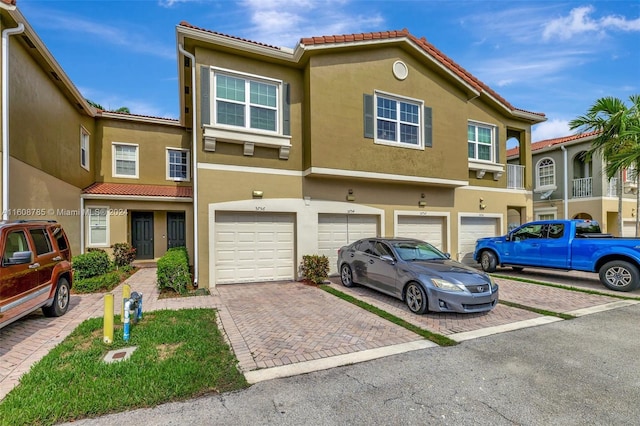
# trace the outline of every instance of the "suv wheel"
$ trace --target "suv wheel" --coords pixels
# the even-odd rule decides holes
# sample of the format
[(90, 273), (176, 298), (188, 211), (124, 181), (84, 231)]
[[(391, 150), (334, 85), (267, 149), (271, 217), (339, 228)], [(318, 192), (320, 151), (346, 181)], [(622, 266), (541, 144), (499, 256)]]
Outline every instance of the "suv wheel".
[(51, 306), (46, 306), (42, 308), (44, 315), (48, 317), (57, 317), (65, 314), (68, 309), (70, 300), (70, 287), (68, 282), (66, 278), (59, 278), (53, 302)]

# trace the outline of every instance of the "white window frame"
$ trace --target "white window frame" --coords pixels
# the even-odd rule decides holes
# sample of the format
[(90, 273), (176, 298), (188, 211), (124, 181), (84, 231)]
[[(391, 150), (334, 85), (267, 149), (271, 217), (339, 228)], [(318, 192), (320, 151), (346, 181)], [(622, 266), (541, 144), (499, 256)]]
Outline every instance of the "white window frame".
[[(374, 110), (373, 114), (374, 124), (374, 143), (377, 144), (411, 149), (424, 150), (424, 116), (424, 101), (417, 99), (405, 97), (381, 91), (374, 91)], [(397, 117), (393, 120), (378, 116), (378, 110), (379, 98), (384, 98), (396, 102), (396, 107)], [(418, 109), (418, 123), (405, 122), (400, 119), (400, 103), (415, 105)], [(380, 121), (393, 121), (396, 125), (396, 137), (395, 141), (379, 138), (378, 126)], [(417, 127), (418, 133), (417, 132), (418, 144), (413, 144), (400, 141), (400, 124), (410, 125)]]
[[(135, 179), (139, 178), (139, 144), (124, 143), (118, 142), (112, 142), (112, 173), (113, 177), (128, 178)], [(133, 175), (118, 174), (116, 165), (117, 161), (116, 155), (117, 151), (117, 147), (121, 146), (135, 147), (135, 174)]]
[[(536, 191), (541, 192), (553, 189), (553, 190), (557, 189), (556, 182), (556, 163), (554, 159), (550, 157), (544, 157), (537, 162), (535, 170), (536, 178)], [(542, 185), (541, 180), (541, 166), (544, 161), (549, 161), (553, 164), (544, 167), (552, 167), (552, 171), (551, 175), (552, 179), (552, 183)], [(547, 175), (544, 176), (547, 177)]]
[(90, 134), (84, 126), (80, 126), (80, 166), (88, 171), (90, 170)]
[[(553, 207), (549, 208), (545, 208), (535, 209), (535, 220), (553, 220), (557, 219), (557, 209), (556, 207)], [(550, 218), (546, 218), (542, 216), (553, 216)]]
[[(109, 206), (87, 206), (87, 236), (87, 246), (92, 247), (110, 247), (110, 225)], [(99, 216), (93, 214), (94, 210), (104, 210), (104, 216), (105, 241), (93, 241), (92, 236), (93, 235), (92, 231), (94, 227), (92, 223), (92, 218)], [(99, 215), (101, 218), (103, 215)], [(96, 225), (100, 226), (101, 224)]]
[[(166, 179), (172, 181), (190, 181), (190, 152), (188, 149), (176, 148), (166, 148)], [(173, 151), (186, 153), (186, 157), (185, 161), (186, 163), (186, 178), (178, 177), (171, 177), (171, 172), (170, 153)]]
[[(211, 80), (212, 103), (211, 106), (211, 121), (217, 127), (229, 129), (240, 129), (244, 131), (265, 134), (278, 135), (282, 134), (283, 105), (281, 97), (282, 93), (283, 81), (252, 74), (239, 72), (222, 68), (212, 67)], [(253, 82), (275, 86), (276, 90), (275, 98), (276, 104), (275, 108), (263, 105), (257, 105), (262, 108), (274, 110), (276, 114), (275, 119), (275, 130), (260, 129), (251, 127), (251, 118), (250, 83)], [(221, 75), (244, 80), (245, 86), (245, 98), (243, 102), (226, 99), (218, 99), (216, 80)], [(234, 103), (244, 106), (245, 114), (245, 121), (244, 126), (235, 125), (218, 122), (218, 111), (217, 104), (219, 100), (225, 102)]]
[[(494, 164), (498, 162), (498, 158), (495, 158), (496, 150), (496, 144), (500, 142), (496, 138), (497, 132), (497, 126), (493, 124), (480, 122), (473, 120), (468, 120), (466, 132), (468, 145), (472, 143), (475, 145), (474, 153), (474, 157), (469, 157), (467, 148), (467, 157), (470, 162), (489, 163)], [(480, 144), (478, 141), (478, 128), (484, 128), (490, 130), (491, 137), (490, 150), (490, 157), (488, 160), (478, 158), (478, 147)], [(475, 134), (475, 140), (469, 140), (468, 133), (468, 127), (473, 125), (476, 129)]]

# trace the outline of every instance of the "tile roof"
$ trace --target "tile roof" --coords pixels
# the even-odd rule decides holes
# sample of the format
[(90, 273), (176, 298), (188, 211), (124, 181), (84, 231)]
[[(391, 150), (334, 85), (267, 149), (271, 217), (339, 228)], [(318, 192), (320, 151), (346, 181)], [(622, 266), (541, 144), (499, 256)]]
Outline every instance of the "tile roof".
[(192, 198), (193, 194), (193, 190), (191, 186), (171, 186), (135, 184), (125, 184), (113, 183), (97, 182), (84, 189), (82, 194), (119, 196), (159, 197), (176, 198)]
[[(523, 109), (517, 108), (512, 105), (496, 92), (427, 41), (425, 37), (419, 38), (413, 35), (406, 28), (401, 30), (324, 36), (301, 38), (299, 44), (301, 47), (313, 45), (334, 44), (367, 41), (375, 41), (387, 39), (399, 39), (406, 38), (410, 40), (430, 56), (439, 62), (472, 87), (477, 91), (487, 93), (512, 111), (516, 111), (539, 116), (544, 119), (545, 113), (527, 111)], [(180, 26), (186, 27), (237, 40), (281, 51), (281, 48), (209, 30), (194, 26), (182, 20)]]
[[(531, 152), (532, 152), (546, 148), (556, 145), (559, 145), (578, 140), (590, 138), (598, 133), (596, 130), (591, 132), (581, 133), (562, 137), (544, 140), (532, 143), (531, 146)], [(515, 156), (519, 154), (519, 147), (508, 149), (507, 153), (507, 157)]]
[(125, 117), (142, 118), (147, 118), (161, 120), (166, 120), (173, 121), (177, 123), (179, 120), (175, 118), (144, 115), (124, 112), (116, 111), (109, 111), (100, 109), (96, 109), (97, 115), (101, 116), (105, 114), (117, 115)]
[(282, 48), (258, 42), (251, 40), (238, 37), (218, 32), (199, 27), (193, 25), (185, 21), (181, 21), (179, 25), (185, 27), (193, 29), (228, 38), (257, 45), (258, 46), (266, 47), (272, 49), (280, 51), (282, 50)]

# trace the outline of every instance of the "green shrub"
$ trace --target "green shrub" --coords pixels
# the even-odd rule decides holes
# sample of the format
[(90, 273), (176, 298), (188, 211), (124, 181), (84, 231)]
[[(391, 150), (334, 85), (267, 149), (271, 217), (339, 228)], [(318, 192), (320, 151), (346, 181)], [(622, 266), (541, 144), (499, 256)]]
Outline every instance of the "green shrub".
[(157, 285), (160, 290), (168, 288), (173, 289), (176, 293), (185, 294), (189, 285), (192, 283), (189, 267), (188, 254), (185, 247), (175, 247), (170, 249), (157, 261)]
[(93, 250), (84, 254), (78, 255), (73, 257), (74, 278), (77, 280), (93, 277), (107, 273), (111, 268), (111, 263), (108, 254), (103, 250)]
[(73, 284), (73, 288), (76, 293), (90, 293), (102, 291), (109, 291), (116, 287), (120, 283), (122, 276), (118, 271), (113, 271), (106, 274), (83, 279), (75, 280)]
[(131, 263), (135, 260), (136, 256), (136, 249), (132, 247), (129, 243), (123, 242), (125, 243), (117, 243), (112, 246), (114, 259), (115, 264), (118, 268), (131, 265)]
[(316, 284), (321, 284), (328, 277), (329, 269), (329, 259), (324, 255), (304, 255), (301, 266), (301, 273), (304, 278)]

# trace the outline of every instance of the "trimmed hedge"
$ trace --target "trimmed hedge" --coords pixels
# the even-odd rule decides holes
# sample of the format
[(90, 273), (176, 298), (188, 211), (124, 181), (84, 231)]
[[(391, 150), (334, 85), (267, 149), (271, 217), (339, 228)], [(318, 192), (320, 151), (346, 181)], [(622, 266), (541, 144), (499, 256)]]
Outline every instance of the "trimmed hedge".
[(188, 286), (192, 284), (192, 280), (189, 268), (189, 259), (186, 247), (175, 247), (170, 249), (157, 261), (157, 285), (160, 290), (167, 289), (173, 289), (176, 293), (183, 294), (187, 292)]
[(108, 254), (103, 250), (93, 250), (86, 253), (75, 256), (73, 258), (74, 279), (79, 280), (93, 277), (105, 274), (111, 269), (111, 263)]

